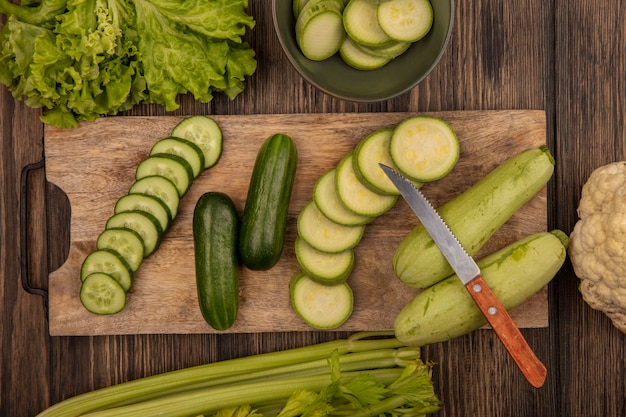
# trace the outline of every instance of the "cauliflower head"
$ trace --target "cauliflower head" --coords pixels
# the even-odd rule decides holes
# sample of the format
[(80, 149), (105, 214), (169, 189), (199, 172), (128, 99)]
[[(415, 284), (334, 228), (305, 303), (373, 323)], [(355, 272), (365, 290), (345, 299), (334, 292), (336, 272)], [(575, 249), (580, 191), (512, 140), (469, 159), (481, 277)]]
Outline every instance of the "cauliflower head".
[(594, 170), (582, 188), (578, 211), (578, 220), (570, 236), (569, 256), (576, 275), (581, 280), (579, 288), (584, 300), (593, 308), (605, 313), (619, 330), (626, 333), (626, 160), (602, 166)]

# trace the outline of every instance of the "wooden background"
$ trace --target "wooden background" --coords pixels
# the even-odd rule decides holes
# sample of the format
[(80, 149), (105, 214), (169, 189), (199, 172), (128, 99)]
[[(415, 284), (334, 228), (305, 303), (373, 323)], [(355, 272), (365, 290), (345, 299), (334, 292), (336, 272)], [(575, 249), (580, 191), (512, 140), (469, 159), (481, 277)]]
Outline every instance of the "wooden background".
[[(386, 102), (364, 105), (336, 100), (313, 89), (290, 68), (272, 29), (270, 1), (252, 1), (249, 10), (258, 23), (249, 37), (260, 64), (245, 93), (233, 101), (218, 96), (211, 104), (199, 104), (185, 97), (175, 115), (204, 114), (250, 114), (432, 111), (510, 109), (541, 109), (547, 113), (548, 142), (557, 159), (557, 172), (548, 189), (548, 226), (570, 232), (577, 218), (576, 209), (581, 186), (594, 167), (625, 158), (624, 95), (626, 88), (626, 2), (619, 0), (527, 0), (472, 0), (457, 2), (453, 36), (440, 64), (423, 83), (409, 93)], [(24, 292), (20, 284), (20, 246), (28, 248), (31, 283), (45, 288), (48, 274), (65, 261), (68, 221), (67, 202), (55, 188), (46, 184), (44, 170), (34, 171), (28, 180), (29, 212), (28, 242), (20, 239), (20, 172), (25, 165), (42, 160), (44, 130), (36, 112), (13, 100), (6, 88), (0, 88), (0, 134), (2, 138), (0, 169), (0, 299), (0, 416), (32, 416), (47, 406), (72, 395), (135, 378), (201, 363), (297, 346), (345, 336), (342, 332), (288, 332), (239, 335), (154, 335), (74, 337), (50, 337), (41, 298)], [(433, 380), (445, 407), (436, 416), (623, 417), (626, 413), (625, 339), (603, 314), (592, 310), (582, 302), (571, 267), (568, 263), (549, 287), (549, 327), (522, 331), (548, 368), (547, 385), (536, 391), (525, 382), (490, 329), (424, 349), (424, 357), (438, 363)], [(166, 115), (162, 108), (145, 106), (129, 112), (138, 115)]]

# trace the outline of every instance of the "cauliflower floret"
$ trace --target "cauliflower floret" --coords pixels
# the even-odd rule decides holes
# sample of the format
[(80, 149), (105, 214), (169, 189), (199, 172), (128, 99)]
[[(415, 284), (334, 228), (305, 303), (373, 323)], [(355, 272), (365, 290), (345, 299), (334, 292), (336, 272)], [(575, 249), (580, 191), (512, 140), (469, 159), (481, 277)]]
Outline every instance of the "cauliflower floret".
[(582, 188), (581, 197), (578, 209), (579, 220), (576, 224), (570, 236), (569, 256), (576, 274), (581, 280), (579, 288), (584, 300), (593, 308), (604, 312), (619, 330), (626, 333), (626, 160), (606, 165), (596, 169)]

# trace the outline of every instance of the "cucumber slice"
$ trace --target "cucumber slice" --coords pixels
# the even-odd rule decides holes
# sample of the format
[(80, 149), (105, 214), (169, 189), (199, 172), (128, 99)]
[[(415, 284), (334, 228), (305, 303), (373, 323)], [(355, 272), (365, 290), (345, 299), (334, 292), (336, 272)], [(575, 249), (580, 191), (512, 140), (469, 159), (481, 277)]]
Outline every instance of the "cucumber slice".
[(339, 51), (340, 55), (345, 63), (356, 69), (363, 70), (374, 70), (382, 67), (390, 61), (390, 58), (372, 54), (366, 52), (362, 49), (358, 48), (353, 40), (349, 37), (345, 37)]
[(104, 230), (97, 238), (96, 246), (98, 250), (107, 249), (113, 251), (122, 257), (132, 272), (136, 272), (143, 260), (144, 248), (142, 238), (134, 231), (129, 229), (117, 228)]
[(338, 196), (345, 207), (356, 214), (363, 216), (375, 217), (383, 214), (391, 208), (398, 199), (398, 195), (386, 195), (375, 193), (365, 186), (357, 177), (353, 167), (353, 152), (351, 152), (340, 161), (337, 167), (336, 180), (336, 188)]
[(321, 252), (336, 253), (355, 247), (361, 239), (365, 230), (365, 226), (344, 226), (331, 221), (320, 212), (315, 203), (311, 200), (305, 206), (300, 213), (297, 221), (298, 235), (311, 246)]
[(192, 169), (194, 178), (197, 178), (204, 169), (204, 155), (201, 149), (194, 143), (186, 139), (174, 137), (170, 137), (159, 140), (152, 148), (149, 155), (162, 154), (171, 154), (176, 155), (185, 159)]
[(108, 274), (104, 273), (91, 273), (82, 283), (80, 293), (80, 300), (84, 307), (89, 311), (96, 314), (103, 315), (115, 314), (122, 310), (125, 306), (126, 302), (126, 292), (115, 278)]
[(171, 219), (175, 218), (178, 212), (180, 201), (180, 197), (177, 188), (171, 181), (164, 177), (160, 176), (149, 176), (136, 181), (130, 188), (128, 194), (146, 194), (160, 199), (167, 207), (169, 211)]
[(313, 195), (313, 199), (320, 212), (330, 220), (341, 225), (348, 226), (355, 226), (364, 225), (372, 221), (372, 217), (359, 215), (349, 210), (344, 206), (336, 192), (336, 182), (335, 178), (336, 172), (336, 168), (332, 168), (320, 177), (314, 186)]
[(321, 252), (310, 246), (302, 238), (297, 237), (295, 243), (295, 251), (298, 262), (301, 267), (308, 276), (315, 281), (321, 284), (330, 285), (335, 285), (346, 281), (352, 270), (354, 265), (354, 250), (350, 249), (337, 253), (329, 253)]
[(332, 329), (341, 326), (351, 316), (353, 309), (353, 294), (351, 289), (347, 283), (329, 286), (318, 283), (311, 279), (301, 271), (298, 271), (292, 278), (290, 282), (290, 297), (292, 308), (304, 322), (316, 329)]
[(442, 178), (452, 170), (458, 161), (460, 153), (460, 146), (457, 135), (450, 125), (441, 119), (428, 116), (414, 116), (406, 119), (397, 125), (390, 140), (390, 154), (393, 162), (400, 172), (410, 179), (420, 182), (428, 182)]
[(126, 211), (114, 215), (106, 222), (106, 229), (119, 228), (125, 228), (133, 230), (141, 236), (144, 247), (144, 258), (146, 258), (154, 252), (158, 246), (163, 232), (157, 219), (151, 214), (141, 211)]
[(433, 22), (433, 9), (429, 0), (386, 0), (379, 3), (377, 12), (379, 25), (384, 32), (391, 38), (395, 40), (409, 42), (416, 42), (425, 36), (431, 29)]
[(343, 13), (343, 21), (347, 35), (355, 42), (363, 45), (376, 46), (386, 44), (392, 40), (381, 28), (378, 22), (378, 14), (379, 0), (350, 0), (346, 6)]
[(116, 214), (127, 211), (142, 211), (151, 214), (158, 220), (163, 232), (168, 229), (172, 219), (169, 209), (162, 200), (157, 197), (146, 194), (128, 194), (120, 198), (115, 205), (114, 212)]
[(176, 155), (168, 154), (157, 154), (149, 156), (138, 165), (135, 176), (136, 180), (151, 176), (157, 175), (162, 176), (170, 180), (176, 187), (180, 197), (184, 196), (193, 181), (193, 172), (191, 166), (182, 158)]
[(97, 272), (104, 273), (113, 277), (126, 292), (132, 287), (132, 270), (119, 254), (109, 249), (99, 249), (89, 254), (83, 262), (80, 273), (81, 281), (83, 281), (90, 275)]
[[(321, 61), (329, 58), (337, 52), (341, 46), (345, 36), (345, 32), (341, 10), (334, 1), (318, 1), (310, 0), (304, 8), (298, 17), (295, 28), (296, 34), (296, 40), (304, 56), (313, 61)], [(338, 2), (342, 7), (344, 3)]]
[(221, 129), (215, 120), (209, 117), (200, 115), (196, 115), (184, 119), (175, 126), (172, 132), (172, 136), (182, 138), (190, 141), (196, 144), (202, 151), (204, 155), (204, 168), (206, 169), (215, 165), (221, 156), (223, 144), (223, 135)]

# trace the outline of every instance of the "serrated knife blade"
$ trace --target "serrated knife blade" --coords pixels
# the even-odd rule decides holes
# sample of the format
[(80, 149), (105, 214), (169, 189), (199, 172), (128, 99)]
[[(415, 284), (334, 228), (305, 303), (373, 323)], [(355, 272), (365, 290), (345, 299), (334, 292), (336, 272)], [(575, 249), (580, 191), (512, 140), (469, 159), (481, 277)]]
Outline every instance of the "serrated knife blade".
[(442, 218), (419, 189), (407, 179), (395, 170), (383, 164), (379, 164), (383, 170), (418, 217), (457, 275), (523, 374), (531, 385), (538, 388), (544, 384), (547, 373), (546, 368), (536, 356), (506, 310), (481, 275), (480, 269), (474, 260), (466, 251)]

